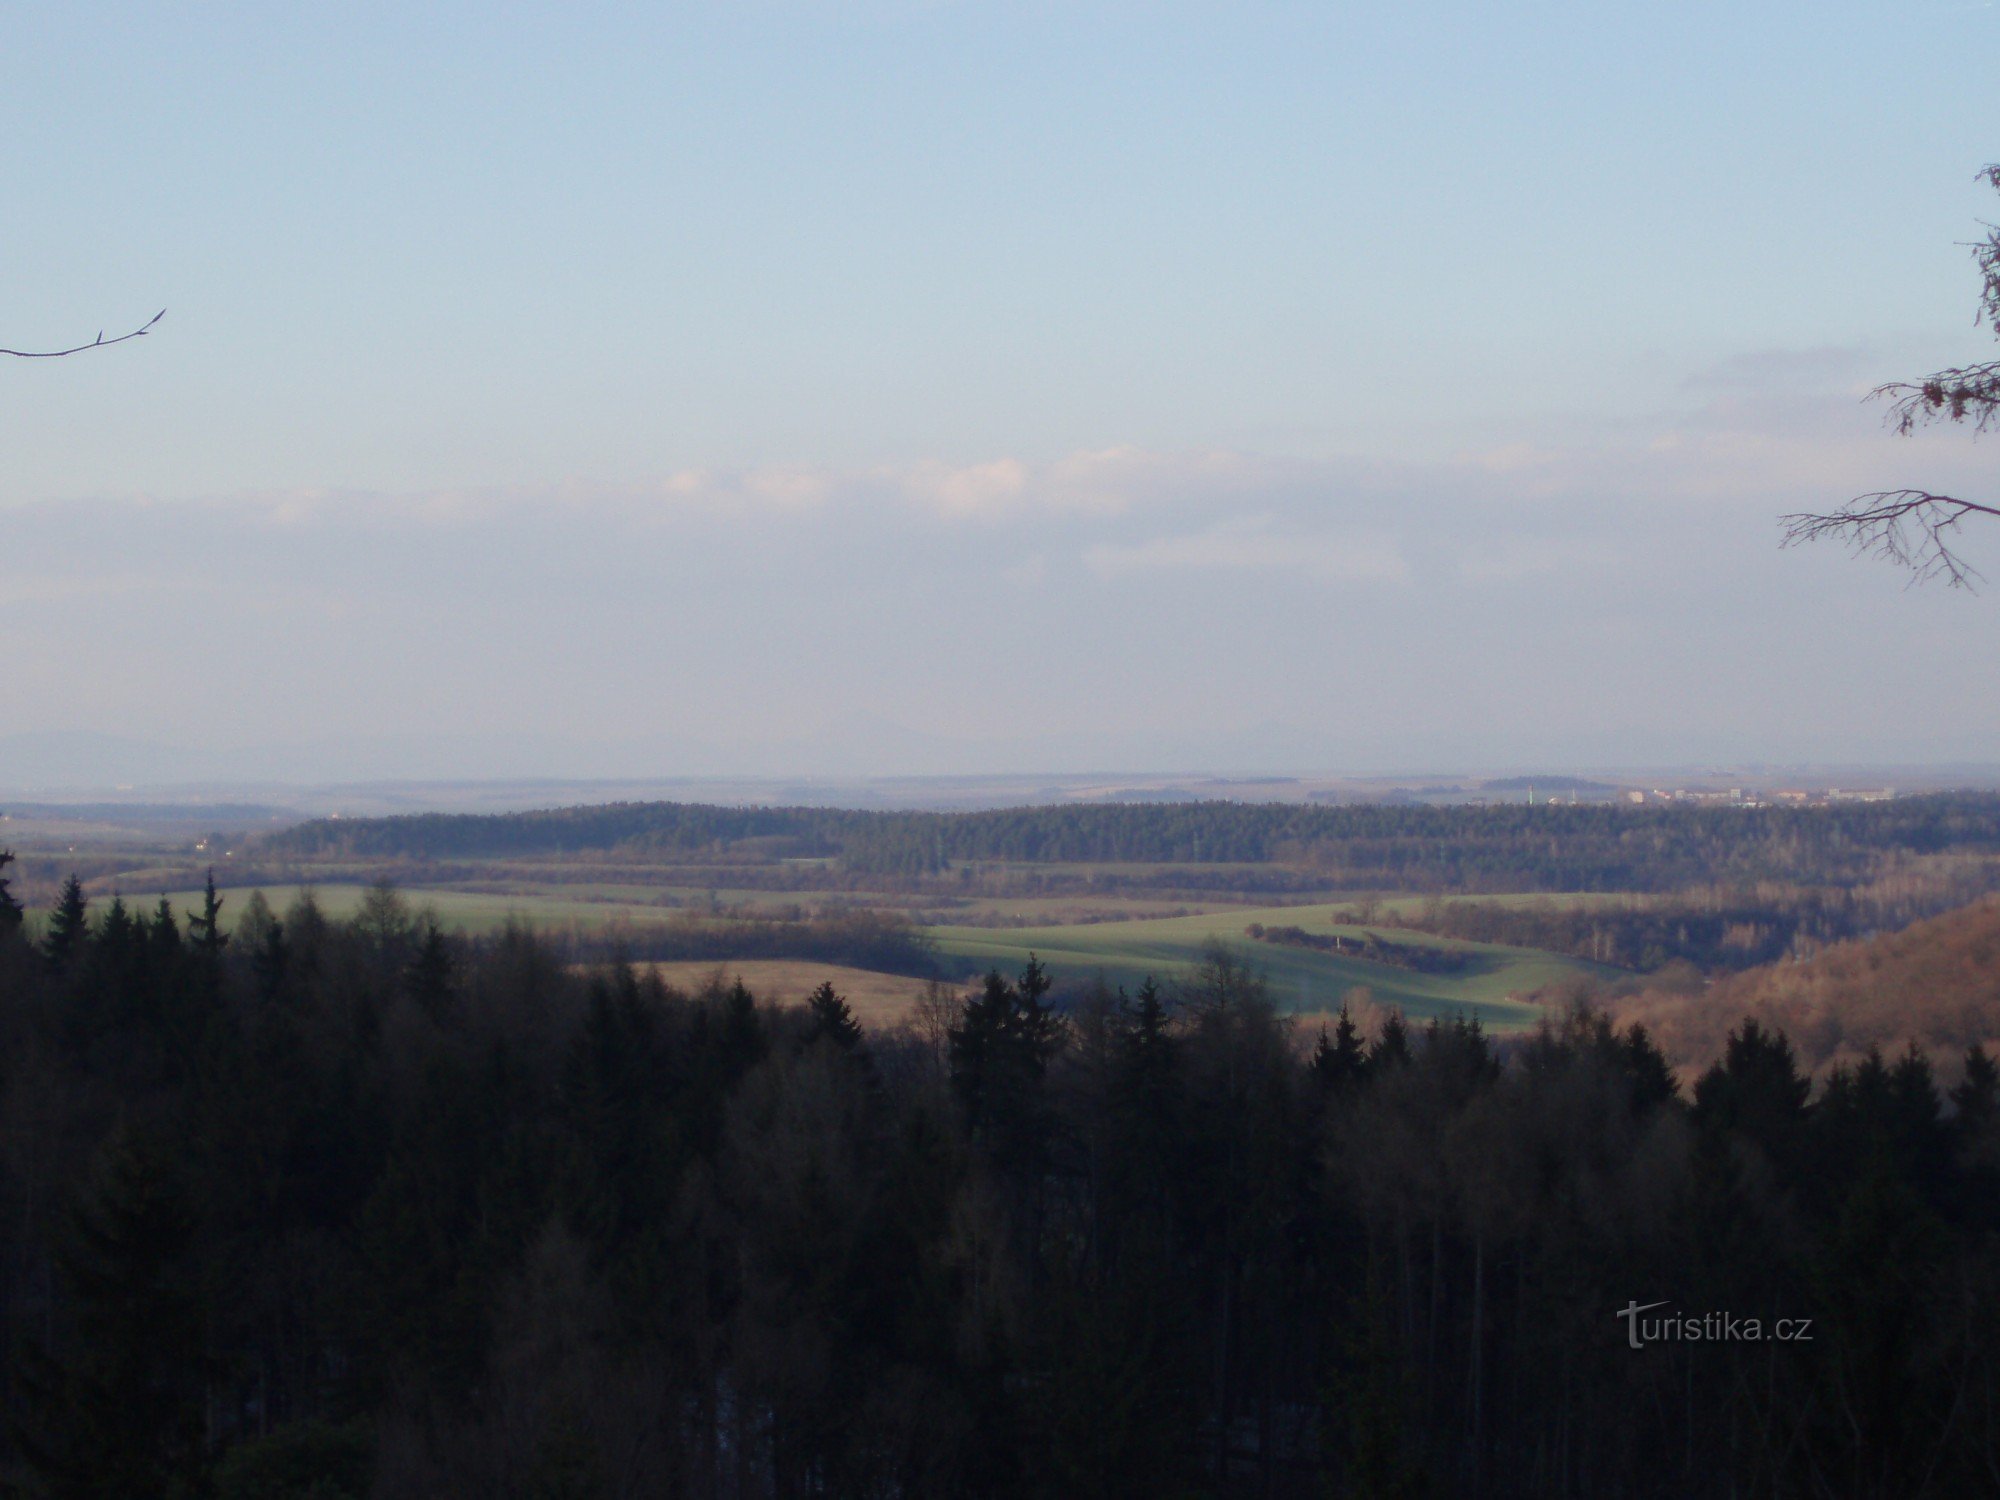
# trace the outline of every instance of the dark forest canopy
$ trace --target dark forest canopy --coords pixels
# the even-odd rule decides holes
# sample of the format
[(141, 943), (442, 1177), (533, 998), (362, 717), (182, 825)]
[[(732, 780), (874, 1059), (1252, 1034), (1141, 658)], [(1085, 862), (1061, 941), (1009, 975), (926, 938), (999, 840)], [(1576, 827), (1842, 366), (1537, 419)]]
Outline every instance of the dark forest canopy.
[(640, 858), (835, 859), (852, 871), (917, 877), (962, 862), (1156, 863), (1290, 863), (1310, 866), (1331, 887), (1427, 890), (1671, 890), (1704, 883), (1782, 880), (1849, 881), (1875, 874), (1885, 857), (1953, 851), (2000, 853), (2000, 795), (1960, 793), (1818, 808), (1513, 806), (1443, 808), (1235, 803), (1058, 806), (960, 813), (629, 803), (495, 815), (431, 814), (307, 823), (263, 839), (257, 851), (269, 858), (429, 859), (556, 856), (613, 852)]
[[(1645, 1032), (1578, 1011), (1503, 1047), (1469, 1024), (1338, 1026), (1303, 1048), (1252, 971), (1221, 950), (1171, 990), (1096, 991), (1059, 1013), (1040, 965), (949, 995), (905, 1031), (862, 1030), (830, 986), (803, 1009), (762, 1006), (741, 984), (685, 995), (624, 965), (578, 971), (524, 928), (478, 942), (438, 932), (381, 889), (352, 923), (253, 901), (226, 938), (213, 891), (191, 912), (92, 904), (72, 885), (36, 942), (0, 927), (0, 1488), (35, 1497), (212, 1496), (217, 1500), (618, 1497), (1409, 1496), (1967, 1495), (1992, 1492), (2000, 1429), (2000, 1072), (1977, 1050), (1936, 1078), (1923, 1055), (1873, 1052), (1812, 1088), (1785, 1037), (1752, 1021), (1684, 1088)], [(1762, 1337), (1685, 1336), (1725, 1314)]]

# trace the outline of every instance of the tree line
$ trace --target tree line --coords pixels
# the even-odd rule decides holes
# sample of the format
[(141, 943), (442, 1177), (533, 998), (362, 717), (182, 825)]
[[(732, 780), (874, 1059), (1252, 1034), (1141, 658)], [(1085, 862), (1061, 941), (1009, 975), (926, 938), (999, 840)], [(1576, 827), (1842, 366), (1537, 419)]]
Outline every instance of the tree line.
[[(72, 883), (33, 942), (0, 917), (0, 1352), (6, 1416), (0, 1471), (21, 1493), (52, 1496), (618, 1496), (1969, 1495), (2000, 1483), (2000, 1079), (1977, 1049), (1946, 1087), (1921, 1055), (1870, 1056), (1813, 1092), (1784, 1037), (1751, 1023), (1685, 1092), (1646, 1033), (1579, 1010), (1503, 1046), (1470, 1024), (1339, 1023), (1304, 1046), (1243, 961), (1219, 949), (1182, 985), (1090, 993), (1062, 1008), (1041, 964), (926, 1003), (906, 1027), (865, 1032), (830, 985), (798, 1007), (765, 1006), (739, 984), (684, 994), (616, 963), (581, 972), (525, 928), (476, 942), (441, 932), (379, 889), (352, 922), (329, 921), (308, 898), (225, 926), (214, 890), (188, 912), (89, 903)], [(1736, 1340), (1668, 1335), (1664, 1316), (1735, 1319)], [(1805, 1340), (1742, 1337), (1748, 1321), (1809, 1331)]]
[(1939, 869), (1905, 869), (1897, 878), (1851, 887), (1810, 886), (1768, 880), (1742, 889), (1712, 886), (1621, 902), (1499, 901), (1434, 897), (1412, 911), (1379, 904), (1369, 915), (1375, 925), (1421, 931), (1466, 940), (1533, 948), (1646, 973), (1679, 961), (1710, 973), (1743, 971), (1787, 959), (1806, 958), (1830, 945), (1893, 931), (1958, 908), (2000, 889), (2000, 863), (1955, 861)]
[(835, 858), (847, 870), (892, 877), (925, 876), (967, 862), (1102, 864), (1297, 864), (1310, 867), (1323, 887), (1425, 891), (1664, 891), (1711, 883), (1743, 885), (1765, 880), (1847, 885), (1874, 878), (1901, 859), (1954, 851), (2000, 856), (2000, 795), (1964, 793), (1815, 808), (1703, 808), (1592, 806), (1406, 807), (1214, 802), (1130, 805), (1094, 804), (952, 813), (634, 803), (507, 814), (431, 814), (312, 821), (263, 838), (254, 851), (265, 858), (327, 859), (558, 856), (616, 849), (637, 857)]

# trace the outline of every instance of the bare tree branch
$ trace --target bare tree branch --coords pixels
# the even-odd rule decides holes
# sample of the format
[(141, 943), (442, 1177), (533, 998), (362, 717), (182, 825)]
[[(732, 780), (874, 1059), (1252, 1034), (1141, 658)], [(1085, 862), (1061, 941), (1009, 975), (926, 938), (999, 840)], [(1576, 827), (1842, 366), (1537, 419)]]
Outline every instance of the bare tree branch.
[(102, 347), (106, 347), (144, 336), (164, 317), (166, 309), (162, 310), (140, 328), (114, 338), (107, 339), (101, 331), (93, 341), (66, 349), (42, 351), (30, 351), (7, 348), (0, 348), (0, 355), (24, 358), (58, 358)]
[(1898, 382), (1882, 385), (1871, 393), (1870, 399), (1890, 399), (1888, 419), (1900, 434), (1907, 435), (1917, 427), (1935, 421), (1970, 422), (1973, 432), (1984, 432), (2000, 420), (2000, 361), (1939, 371), (1917, 382)]
[[(1941, 579), (1951, 588), (1974, 588), (1982, 575), (1953, 550), (1958, 529), (1969, 516), (2000, 518), (2000, 507), (1912, 488), (1861, 495), (1832, 513), (1799, 512), (1780, 517), (1784, 547), (1825, 539), (1845, 541), (1856, 555), (1876, 556), (1910, 571), (1912, 584)], [(1895, 382), (1878, 387), (1869, 398), (1889, 401), (1888, 421), (1900, 435), (1937, 421), (1968, 425), (1975, 435), (2000, 427), (2000, 361), (1944, 369), (1914, 382)], [(1987, 234), (1969, 246), (1983, 277), (1976, 319), (2000, 335), (2000, 225), (1981, 223)], [(2000, 163), (1983, 168), (1976, 178), (2000, 193)]]
[(1910, 570), (1913, 584), (1940, 578), (1953, 588), (1975, 588), (1982, 575), (1951, 548), (1951, 536), (1968, 516), (1977, 515), (2000, 518), (2000, 507), (1917, 490), (1897, 490), (1859, 496), (1834, 513), (1793, 513), (1780, 517), (1786, 547), (1824, 539), (1845, 540), (1856, 555), (1873, 555)]

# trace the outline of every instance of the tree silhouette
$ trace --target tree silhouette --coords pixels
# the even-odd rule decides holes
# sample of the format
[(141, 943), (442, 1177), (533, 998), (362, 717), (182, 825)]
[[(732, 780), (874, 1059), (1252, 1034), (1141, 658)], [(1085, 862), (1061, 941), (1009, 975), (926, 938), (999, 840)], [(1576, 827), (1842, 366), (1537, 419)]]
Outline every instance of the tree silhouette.
[(0, 849), (0, 934), (18, 930), (23, 923), (24, 913), (21, 903), (12, 896), (9, 887), (9, 880), (5, 873), (7, 866), (15, 862), (15, 857), (10, 850)]
[(24, 350), (0, 347), (0, 355), (24, 358), (60, 358), (146, 336), (164, 318), (166, 309), (163, 308), (144, 324), (131, 332), (107, 339), (101, 330), (90, 342), (56, 350)]
[(87, 918), (88, 904), (77, 875), (72, 874), (65, 883), (50, 915), (42, 946), (45, 957), (54, 969), (67, 969), (79, 956), (88, 937)]
[[(1971, 517), (2000, 518), (2000, 505), (1909, 488), (1863, 494), (1830, 513), (1800, 512), (1781, 516), (1786, 546), (1824, 539), (1844, 540), (1856, 554), (1874, 555), (1908, 569), (1917, 583), (1941, 578), (1951, 587), (1972, 587), (1981, 575), (1954, 550), (1961, 525)], [(1941, 370), (1914, 382), (1893, 382), (1877, 388), (1870, 397), (1890, 401), (1890, 419), (1899, 435), (1941, 421), (1967, 425), (1977, 435), (2000, 421), (2000, 360)], [(2000, 225), (1984, 223), (1985, 236), (1970, 246), (1984, 282), (1975, 319), (2000, 336)], [(1978, 178), (2000, 192), (2000, 163), (1984, 167)]]

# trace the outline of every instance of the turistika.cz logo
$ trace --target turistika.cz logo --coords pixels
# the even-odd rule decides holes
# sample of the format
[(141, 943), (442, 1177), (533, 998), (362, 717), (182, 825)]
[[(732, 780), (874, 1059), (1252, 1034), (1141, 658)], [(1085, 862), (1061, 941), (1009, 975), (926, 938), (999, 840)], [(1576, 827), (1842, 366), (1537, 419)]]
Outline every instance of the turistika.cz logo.
[(1650, 1317), (1642, 1316), (1656, 1309), (1669, 1307), (1668, 1301), (1640, 1304), (1632, 1302), (1614, 1315), (1627, 1321), (1628, 1342), (1633, 1350), (1657, 1342), (1811, 1342), (1811, 1318), (1780, 1318), (1766, 1324), (1762, 1319), (1719, 1312), (1692, 1315), (1669, 1312)]

